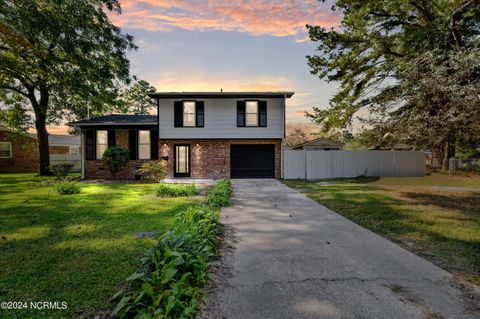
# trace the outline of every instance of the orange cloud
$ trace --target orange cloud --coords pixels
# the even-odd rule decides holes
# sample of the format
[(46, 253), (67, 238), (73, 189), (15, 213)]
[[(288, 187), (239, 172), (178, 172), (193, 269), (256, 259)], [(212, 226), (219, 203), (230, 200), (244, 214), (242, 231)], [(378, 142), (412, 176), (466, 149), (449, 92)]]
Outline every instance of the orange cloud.
[(114, 24), (123, 27), (142, 29), (150, 31), (167, 31), (176, 28), (188, 30), (216, 30), (246, 32), (255, 35), (292, 36), (301, 36), (297, 41), (301, 42), (305, 40), (306, 24), (321, 25), (325, 27), (336, 27), (339, 23), (339, 17), (330, 10), (330, 3), (322, 4), (315, 0), (296, 1), (268, 0), (249, 1), (245, 0), (222, 1), (216, 0), (206, 1), (184, 0), (130, 0), (122, 2), (122, 14), (110, 16)]

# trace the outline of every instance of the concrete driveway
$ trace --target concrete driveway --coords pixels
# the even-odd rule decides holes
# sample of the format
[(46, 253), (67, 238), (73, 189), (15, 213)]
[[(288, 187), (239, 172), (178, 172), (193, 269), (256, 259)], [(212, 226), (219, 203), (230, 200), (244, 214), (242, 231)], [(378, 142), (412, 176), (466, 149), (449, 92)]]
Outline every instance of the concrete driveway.
[(428, 318), (436, 319), (451, 318), (480, 318), (478, 300), (471, 296), (478, 292), (458, 288), (449, 273), (335, 213), (276, 180), (233, 180), (232, 206), (222, 210), (222, 222), (234, 228), (235, 247), (224, 259), (231, 274), (210, 297), (214, 302), (207, 313), (207, 317), (214, 318)]

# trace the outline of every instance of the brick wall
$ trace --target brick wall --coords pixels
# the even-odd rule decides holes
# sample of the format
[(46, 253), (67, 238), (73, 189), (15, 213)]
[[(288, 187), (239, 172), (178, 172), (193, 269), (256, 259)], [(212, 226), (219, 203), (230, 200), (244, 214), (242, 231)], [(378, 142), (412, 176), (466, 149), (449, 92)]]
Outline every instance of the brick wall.
[(50, 154), (69, 154), (69, 146), (49, 146), (49, 150)]
[[(112, 176), (108, 168), (103, 164), (101, 160), (89, 160), (85, 162), (85, 178), (90, 179), (111, 179)], [(146, 162), (146, 160), (132, 160), (127, 163), (127, 166), (118, 172), (116, 178), (119, 179), (134, 179), (136, 174), (138, 170), (141, 166), (143, 162)]]
[(159, 159), (166, 154), (169, 158), (167, 166), (167, 173), (170, 178), (174, 176), (174, 144), (186, 144), (190, 145), (191, 159), (191, 178), (230, 178), (230, 144), (275, 144), (275, 177), (280, 179), (281, 173), (281, 140), (200, 140), (196, 141), (188, 140), (159, 140)]
[(30, 137), (3, 131), (0, 131), (0, 141), (11, 142), (12, 144), (12, 158), (0, 158), (0, 172), (33, 172), (37, 171), (39, 159), (36, 139)]

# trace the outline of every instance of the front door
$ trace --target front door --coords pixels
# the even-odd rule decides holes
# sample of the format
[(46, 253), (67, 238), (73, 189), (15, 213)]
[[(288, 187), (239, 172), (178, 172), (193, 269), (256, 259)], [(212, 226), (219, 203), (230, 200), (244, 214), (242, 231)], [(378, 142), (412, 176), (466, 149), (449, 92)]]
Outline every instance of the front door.
[(175, 160), (174, 164), (175, 168), (174, 175), (176, 177), (190, 177), (190, 145), (175, 145)]

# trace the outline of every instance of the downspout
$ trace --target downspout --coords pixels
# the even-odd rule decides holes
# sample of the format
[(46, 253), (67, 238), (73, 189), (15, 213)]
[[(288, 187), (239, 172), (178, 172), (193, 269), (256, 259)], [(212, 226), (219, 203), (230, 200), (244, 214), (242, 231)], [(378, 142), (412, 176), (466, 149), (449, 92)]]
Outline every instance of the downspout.
[(283, 180), (284, 176), (284, 150), (285, 152), (284, 145), (284, 141), (286, 134), (286, 94), (284, 94), (283, 103), (283, 137), (281, 141), (281, 177)]
[(81, 138), (81, 153), (80, 151), (81, 159), (81, 178), (84, 179), (85, 179), (85, 158), (86, 154), (85, 145), (85, 136), (84, 138), (85, 133), (82, 129), (80, 134)]

